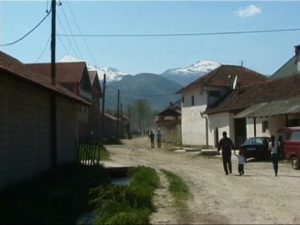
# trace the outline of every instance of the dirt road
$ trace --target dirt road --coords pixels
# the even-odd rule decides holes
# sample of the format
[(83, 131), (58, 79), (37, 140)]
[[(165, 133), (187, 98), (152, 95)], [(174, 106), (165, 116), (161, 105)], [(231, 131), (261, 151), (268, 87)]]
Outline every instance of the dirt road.
[(189, 224), (201, 224), (199, 223), (221, 224), (300, 224), (300, 171), (293, 170), (288, 163), (282, 162), (279, 165), (279, 174), (275, 178), (271, 162), (248, 162), (245, 167), (245, 176), (239, 176), (237, 170), (237, 160), (233, 157), (233, 175), (225, 176), (222, 166), (221, 158), (216, 156), (205, 156), (193, 153), (182, 152), (176, 153), (163, 148), (159, 149), (150, 149), (149, 144), (146, 138), (137, 139), (124, 141), (124, 145), (106, 146), (110, 153), (113, 162), (125, 165), (143, 165), (152, 167), (158, 169), (165, 169), (171, 171), (181, 177), (189, 187), (192, 194), (192, 196), (188, 202), (188, 212), (184, 215), (177, 213), (172, 207), (170, 194), (168, 196), (166, 181), (163, 179), (162, 187), (159, 191), (156, 199), (158, 207), (158, 211), (152, 219), (152, 223), (176, 224), (180, 223)]

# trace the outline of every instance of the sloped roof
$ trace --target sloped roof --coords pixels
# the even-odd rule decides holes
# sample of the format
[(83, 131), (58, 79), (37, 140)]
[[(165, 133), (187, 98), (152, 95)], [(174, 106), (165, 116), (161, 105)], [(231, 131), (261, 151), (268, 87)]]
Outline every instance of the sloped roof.
[(23, 63), (9, 55), (1, 51), (0, 52), (0, 70), (4, 71), (17, 78), (33, 84), (37, 86), (67, 97), (80, 102), (87, 105), (91, 105), (88, 102), (78, 97), (68, 90), (62, 86), (58, 84), (57, 83), (54, 87), (51, 83), (50, 77), (48, 77), (42, 74), (40, 74), (35, 71), (33, 71)]
[(173, 114), (177, 115), (181, 115), (181, 100), (180, 100), (176, 102), (171, 104), (162, 111), (156, 115), (164, 115), (168, 114), (166, 115), (172, 114), (173, 116)]
[(94, 82), (96, 77), (97, 77), (97, 71), (88, 71), (91, 84), (93, 85)]
[(211, 108), (207, 108), (206, 111), (208, 113), (215, 113), (229, 111), (238, 111), (251, 106), (261, 103), (281, 100), (300, 97), (300, 76), (290, 76), (290, 77), (272, 80), (267, 81), (262, 83), (254, 84), (250, 86), (238, 89), (231, 92), (218, 106)]
[(230, 87), (233, 83), (233, 79), (237, 76), (237, 83), (239, 87), (243, 87), (247, 85), (255, 84), (256, 83), (263, 82), (269, 79), (268, 77), (262, 74), (256, 72), (245, 67), (238, 66), (234, 65), (222, 65), (212, 71), (201, 77), (195, 81), (184, 87), (179, 91), (176, 93), (180, 93), (189, 89), (197, 87), (212, 86)]
[(288, 75), (299, 75), (299, 71), (297, 71), (296, 57), (295, 55), (292, 57), (282, 66), (275, 72), (274, 73), (271, 77), (272, 79), (276, 79), (286, 77)]
[[(86, 63), (84, 62), (59, 62), (61, 63), (56, 63), (56, 81), (60, 83), (79, 83), (86, 68)], [(38, 63), (36, 64), (26, 64), (30, 69), (46, 75), (50, 78), (51, 76), (51, 63)]]
[(103, 92), (102, 94), (102, 90), (98, 75), (97, 71), (88, 71), (91, 85), (94, 86), (94, 85), (96, 86), (98, 90), (100, 95), (102, 96)]
[(300, 111), (300, 98), (291, 98), (293, 99), (288, 99), (269, 102), (267, 102), (256, 104), (246, 109), (234, 116), (234, 118), (255, 117), (262, 117), (279, 115), (292, 114), (299, 113)]

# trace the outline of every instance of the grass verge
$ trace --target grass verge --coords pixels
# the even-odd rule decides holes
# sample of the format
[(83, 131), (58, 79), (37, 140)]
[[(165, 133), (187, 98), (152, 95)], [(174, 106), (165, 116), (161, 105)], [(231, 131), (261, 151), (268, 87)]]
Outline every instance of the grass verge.
[(166, 176), (169, 181), (169, 190), (170, 192), (173, 196), (175, 200), (174, 205), (175, 203), (175, 207), (182, 209), (186, 208), (187, 207), (186, 203), (188, 199), (191, 195), (188, 187), (182, 179), (178, 176), (171, 172), (166, 170), (162, 170), (162, 171)]
[(131, 180), (130, 184), (127, 186), (117, 186), (113, 185), (108, 188), (95, 188), (92, 193), (95, 199), (91, 202), (96, 209), (98, 215), (96, 221), (97, 224), (120, 224), (124, 225), (149, 224), (149, 215), (155, 210), (152, 201), (155, 189), (160, 185), (159, 177), (154, 169), (148, 167), (140, 166), (129, 171), (129, 176)]

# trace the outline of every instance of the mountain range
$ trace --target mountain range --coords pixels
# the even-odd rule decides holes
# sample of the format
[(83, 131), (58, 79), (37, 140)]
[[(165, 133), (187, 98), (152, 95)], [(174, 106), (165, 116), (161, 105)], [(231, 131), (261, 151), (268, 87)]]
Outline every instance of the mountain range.
[[(103, 80), (104, 73), (106, 73), (107, 86), (106, 93), (106, 108), (108, 109), (115, 110), (117, 103), (117, 93), (119, 88), (121, 95), (121, 103), (125, 107), (138, 99), (144, 99), (148, 101), (153, 109), (158, 111), (168, 106), (170, 102), (174, 102), (180, 99), (180, 96), (176, 95), (175, 93), (188, 84), (221, 65), (221, 63), (211, 61), (203, 60), (189, 66), (185, 67), (169, 69), (161, 74), (146, 73), (142, 73), (134, 75), (130, 75), (129, 73), (123, 72), (111, 67), (101, 67), (87, 63), (88, 70), (96, 70), (100, 80)], [(70, 62), (83, 61), (70, 56), (65, 56), (59, 62)]]

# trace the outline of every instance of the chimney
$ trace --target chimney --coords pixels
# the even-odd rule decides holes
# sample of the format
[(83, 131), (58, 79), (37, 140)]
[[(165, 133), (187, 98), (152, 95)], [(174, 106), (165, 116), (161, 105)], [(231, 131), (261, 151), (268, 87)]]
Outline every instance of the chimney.
[(296, 45), (298, 46), (295, 46), (295, 61), (298, 74), (300, 71), (300, 45)]

